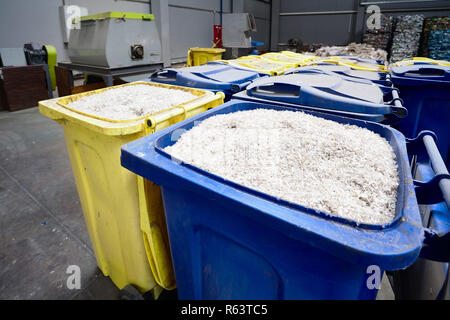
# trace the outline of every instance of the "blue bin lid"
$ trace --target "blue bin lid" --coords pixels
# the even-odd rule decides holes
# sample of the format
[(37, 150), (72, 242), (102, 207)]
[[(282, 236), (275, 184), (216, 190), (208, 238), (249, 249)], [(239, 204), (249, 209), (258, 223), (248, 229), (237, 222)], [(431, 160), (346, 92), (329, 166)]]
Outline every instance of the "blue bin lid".
[(150, 76), (150, 81), (190, 87), (199, 88), (229, 92), (237, 92), (245, 88), (253, 80), (258, 78), (259, 74), (253, 71), (237, 69), (225, 64), (207, 64), (205, 65), (175, 69), (170, 68), (155, 72)]
[(343, 77), (348, 80), (363, 80), (364, 82), (371, 81), (378, 84), (389, 85), (390, 82), (388, 78), (389, 77), (387, 73), (376, 72), (372, 71), (356, 70), (349, 68), (351, 67), (332, 64), (322, 64), (316, 65), (308, 66), (297, 68), (284, 74), (298, 73), (307, 70), (314, 70), (321, 71), (325, 73), (334, 73), (339, 75)]
[(344, 58), (349, 60), (353, 60), (357, 62), (367, 63), (374, 64), (383, 65), (385, 64), (384, 60), (379, 59), (365, 58), (354, 56), (342, 54), (338, 54), (337, 57)]
[(401, 118), (407, 116), (407, 111), (394, 95), (395, 88), (381, 87), (373, 83), (364, 83), (357, 81), (350, 81), (336, 75), (312, 72), (303, 72), (294, 74), (259, 79), (252, 82), (247, 88), (247, 94), (253, 97), (276, 101), (343, 111), (348, 112), (368, 114), (393, 114)]
[(450, 66), (446, 66), (430, 64), (414, 64), (416, 65), (402, 66), (394, 67), (390, 69), (391, 77), (392, 81), (396, 84), (413, 84), (414, 82), (418, 84), (435, 83), (446, 84), (450, 84)]
[(218, 205), (226, 205), (241, 214), (265, 224), (285, 235), (311, 244), (338, 257), (357, 263), (377, 264), (381, 269), (392, 270), (406, 267), (414, 262), (418, 257), (423, 240), (423, 230), (419, 211), (411, 176), (404, 136), (399, 132), (385, 125), (316, 112), (301, 111), (323, 118), (341, 123), (359, 126), (375, 132), (389, 141), (396, 154), (400, 180), (395, 219), (389, 225), (357, 225), (348, 220), (334, 216), (282, 200), (227, 180), (173, 158), (162, 149), (176, 142), (174, 132), (182, 132), (190, 129), (200, 122), (212, 116), (247, 110), (268, 109), (300, 111), (289, 107), (278, 107), (265, 104), (239, 101), (231, 101), (222, 105), (127, 144), (121, 148), (121, 163), (123, 167), (163, 187), (175, 189), (179, 192), (188, 192), (191, 197), (214, 200)]
[(349, 112), (342, 111), (302, 105), (288, 103), (284, 102), (280, 102), (272, 100), (263, 99), (250, 96), (247, 94), (246, 90), (239, 92), (232, 95), (231, 100), (242, 100), (246, 101), (262, 103), (274, 105), (285, 107), (290, 107), (303, 110), (307, 110), (327, 113), (337, 115), (344, 117), (348, 117), (367, 121), (388, 123), (390, 119), (386, 115), (380, 114), (369, 114)]

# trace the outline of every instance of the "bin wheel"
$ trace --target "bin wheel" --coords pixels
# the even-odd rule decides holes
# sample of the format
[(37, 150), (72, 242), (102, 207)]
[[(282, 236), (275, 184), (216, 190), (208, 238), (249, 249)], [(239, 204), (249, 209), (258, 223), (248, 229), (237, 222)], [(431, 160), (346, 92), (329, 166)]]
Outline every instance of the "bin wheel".
[(136, 288), (132, 285), (126, 285), (121, 291), (120, 289), (119, 295), (121, 300), (144, 300), (143, 296), (142, 295), (137, 288)]

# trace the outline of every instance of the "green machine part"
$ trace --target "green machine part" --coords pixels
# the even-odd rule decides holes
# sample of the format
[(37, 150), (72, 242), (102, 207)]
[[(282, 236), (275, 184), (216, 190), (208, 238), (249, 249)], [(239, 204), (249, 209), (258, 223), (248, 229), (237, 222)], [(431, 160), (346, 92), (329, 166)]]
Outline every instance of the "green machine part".
[(51, 45), (44, 45), (44, 47), (47, 53), (47, 62), (49, 70), (51, 80), (52, 90), (55, 90), (56, 86), (56, 81), (55, 68), (57, 61), (57, 52), (55, 47)]

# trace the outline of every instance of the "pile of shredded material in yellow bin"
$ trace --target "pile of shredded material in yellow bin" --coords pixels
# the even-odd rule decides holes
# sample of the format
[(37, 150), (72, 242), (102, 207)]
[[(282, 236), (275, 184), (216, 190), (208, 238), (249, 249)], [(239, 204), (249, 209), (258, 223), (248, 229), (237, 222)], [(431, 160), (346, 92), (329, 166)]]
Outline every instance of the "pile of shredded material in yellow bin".
[(189, 92), (177, 89), (153, 86), (142, 84), (138, 84), (114, 88), (95, 94), (83, 97), (69, 104), (67, 106), (79, 111), (104, 118), (116, 120), (127, 120), (154, 113), (196, 98), (198, 97)]

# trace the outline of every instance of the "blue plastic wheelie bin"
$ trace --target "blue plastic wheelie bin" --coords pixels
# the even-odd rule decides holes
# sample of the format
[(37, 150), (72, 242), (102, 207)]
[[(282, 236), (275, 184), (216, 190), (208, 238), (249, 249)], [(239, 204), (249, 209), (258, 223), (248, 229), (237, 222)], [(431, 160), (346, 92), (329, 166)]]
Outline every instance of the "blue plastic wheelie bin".
[(314, 65), (297, 68), (285, 73), (285, 75), (296, 73), (300, 73), (309, 71), (313, 70), (319, 72), (331, 74), (336, 74), (342, 77), (347, 80), (357, 80), (368, 83), (372, 82), (380, 85), (387, 86), (392, 86), (389, 73), (359, 70), (354, 70), (347, 66), (343, 66), (334, 64), (320, 64)]
[(394, 67), (390, 69), (391, 79), (395, 87), (399, 89), (401, 97), (404, 101), (404, 105), (408, 110), (408, 116), (399, 121), (397, 127), (406, 137), (415, 137), (421, 130), (432, 130), (437, 136), (437, 145), (448, 169), (450, 164), (450, 66), (446, 66), (430, 64), (417, 64), (408, 66)]
[[(408, 161), (405, 139), (401, 133), (386, 125), (291, 107), (284, 107), (236, 100), (232, 100), (227, 103), (122, 147), (121, 160), (122, 166), (143, 177), (161, 186), (178, 289), (179, 299), (374, 299), (378, 288), (368, 285), (372, 270), (377, 268), (381, 271), (403, 269), (410, 265), (417, 259), (423, 240), (423, 230)], [(299, 111), (341, 123), (359, 126), (375, 132), (389, 141), (397, 157), (400, 182), (394, 220), (386, 225), (376, 225), (358, 224), (354, 221), (333, 216), (256, 191), (209, 173), (171, 157), (163, 149), (175, 143), (183, 131), (188, 130), (200, 122), (212, 116), (261, 108), (265, 109)]]
[(250, 84), (245, 91), (233, 95), (232, 99), (237, 99), (271, 104), (295, 106), (307, 109), (370, 121), (381, 122), (389, 124), (394, 123), (407, 115), (407, 110), (403, 107), (395, 88), (377, 85), (370, 82), (366, 83), (356, 80), (348, 80), (333, 74), (328, 74), (312, 70), (299, 73), (267, 78), (257, 79)]
[(254, 80), (262, 76), (255, 71), (238, 69), (230, 65), (222, 64), (205, 64), (205, 65), (175, 69), (170, 68), (161, 70), (154, 73), (150, 76), (149, 80), (155, 82), (210, 90), (214, 92), (222, 91), (225, 95), (225, 101), (229, 100), (232, 94), (242, 90)]

